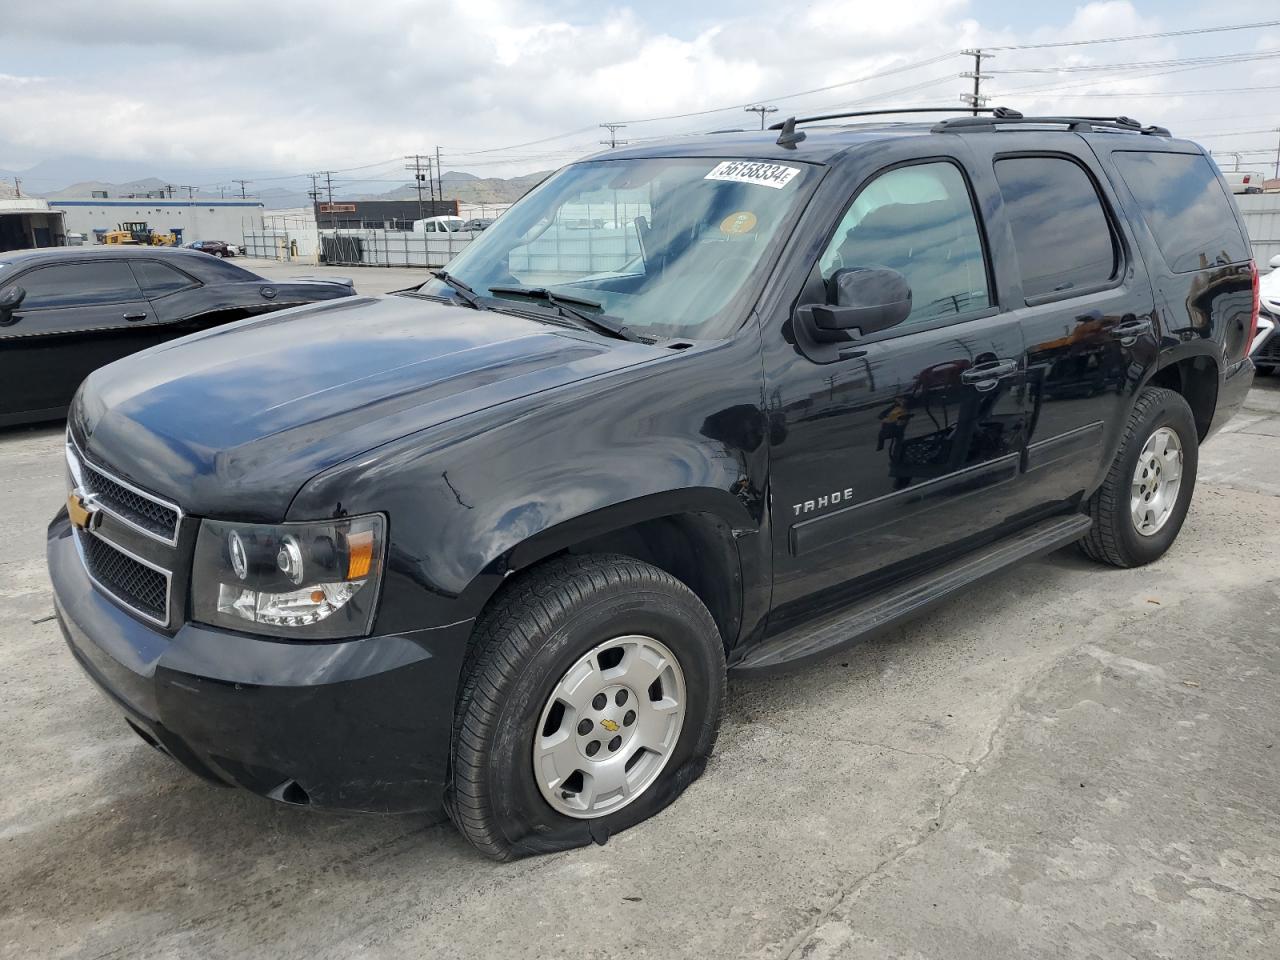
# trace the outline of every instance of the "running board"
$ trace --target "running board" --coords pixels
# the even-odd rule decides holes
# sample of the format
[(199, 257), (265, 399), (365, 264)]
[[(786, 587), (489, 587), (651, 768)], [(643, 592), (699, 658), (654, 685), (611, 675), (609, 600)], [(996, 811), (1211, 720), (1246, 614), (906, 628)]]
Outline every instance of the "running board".
[(766, 640), (730, 668), (735, 675), (774, 672), (847, 646), (917, 615), (975, 582), (1012, 564), (1044, 555), (1078, 540), (1087, 533), (1092, 523), (1088, 515), (1074, 514), (1052, 518), (964, 556), (942, 567), (907, 581), (889, 593), (878, 593), (815, 624), (802, 626)]

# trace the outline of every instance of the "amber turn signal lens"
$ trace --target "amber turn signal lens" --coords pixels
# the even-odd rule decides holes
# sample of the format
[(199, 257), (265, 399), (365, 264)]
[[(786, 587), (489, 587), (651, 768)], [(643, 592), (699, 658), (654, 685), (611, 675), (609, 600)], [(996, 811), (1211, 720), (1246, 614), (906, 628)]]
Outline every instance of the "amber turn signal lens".
[(346, 579), (350, 581), (363, 579), (369, 575), (371, 569), (374, 544), (373, 531), (363, 531), (351, 535), (348, 539), (348, 566)]

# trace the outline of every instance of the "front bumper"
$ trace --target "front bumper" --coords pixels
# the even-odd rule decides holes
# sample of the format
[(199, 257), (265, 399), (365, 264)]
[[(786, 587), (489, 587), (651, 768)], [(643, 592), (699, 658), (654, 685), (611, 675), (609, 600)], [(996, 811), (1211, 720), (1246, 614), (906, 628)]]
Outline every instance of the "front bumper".
[(145, 738), (201, 777), (283, 801), (338, 809), (383, 812), (440, 809), (447, 777), (456, 688), (472, 620), (432, 629), (339, 642), (282, 642), (186, 623), (171, 636), (142, 623), (93, 588), (74, 545), (65, 510), (49, 525), (47, 556), (58, 622), (76, 660)]

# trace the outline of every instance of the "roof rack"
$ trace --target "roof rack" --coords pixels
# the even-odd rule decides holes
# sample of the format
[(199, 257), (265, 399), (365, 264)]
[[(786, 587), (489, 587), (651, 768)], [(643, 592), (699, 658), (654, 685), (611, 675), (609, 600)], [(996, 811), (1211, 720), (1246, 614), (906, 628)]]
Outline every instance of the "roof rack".
[[(918, 107), (914, 108), (884, 109), (849, 112), (843, 112), (803, 117), (790, 117), (783, 121), (774, 123), (767, 128), (770, 130), (783, 130), (785, 126), (831, 119), (916, 113), (957, 113), (959, 109), (952, 107)], [(995, 108), (977, 108), (982, 112), (994, 112)]]
[(991, 116), (959, 116), (940, 121), (932, 128), (932, 132), (970, 132), (993, 131), (998, 127), (1012, 125), (1057, 125), (1066, 126), (1070, 132), (1090, 132), (1096, 128), (1163, 137), (1173, 136), (1167, 128), (1154, 125), (1143, 126), (1139, 121), (1125, 116), (1102, 117), (1090, 116), (1025, 116), (1015, 110), (1001, 107), (994, 110)]
[[(1070, 132), (1089, 132), (1095, 129), (1111, 130), (1165, 137), (1172, 136), (1167, 128), (1153, 125), (1144, 126), (1136, 120), (1125, 116), (1105, 117), (1081, 116), (1050, 116), (1028, 117), (1010, 107), (970, 108), (970, 114), (950, 117), (940, 121), (931, 128), (933, 133), (994, 131), (999, 127), (1018, 124), (1066, 126)], [(796, 131), (796, 125), (826, 120), (902, 114), (940, 113), (956, 114), (960, 111), (952, 107), (918, 107), (847, 112), (801, 117), (790, 117), (783, 121), (770, 125), (768, 129), (782, 131), (777, 141), (780, 145), (793, 147), (804, 135), (802, 131)]]

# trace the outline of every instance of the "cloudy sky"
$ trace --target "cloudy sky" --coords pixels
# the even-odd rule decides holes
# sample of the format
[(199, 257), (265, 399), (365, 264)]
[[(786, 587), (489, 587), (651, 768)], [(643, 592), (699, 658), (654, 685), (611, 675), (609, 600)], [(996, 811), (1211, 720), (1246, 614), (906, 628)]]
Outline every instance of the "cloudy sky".
[[(149, 0), (0, 0), (0, 30), (6, 53), (0, 64), (0, 170), (29, 172), (28, 190), (59, 189), (58, 177), (119, 179), (148, 176), (252, 177), (262, 186), (314, 169), (340, 169), (345, 190), (388, 188), (401, 179), (402, 155), (441, 146), (446, 168), (499, 177), (554, 167), (596, 149), (602, 121), (625, 122), (631, 139), (752, 124), (741, 106), (757, 99), (779, 105), (780, 114), (843, 108), (956, 103), (969, 62), (957, 50), (1151, 34), (1268, 19), (1267, 5), (1231, 1), (1127, 0), (1082, 4), (1019, 0), (817, 0), (807, 3), (784, 0), (649, 0), (631, 5), (581, 0), (374, 0), (362, 4), (343, 0), (228, 0), (203, 4)], [(1280, 27), (1000, 52), (989, 63), (992, 100), (1028, 111), (1124, 113), (1198, 137), (1215, 150), (1242, 150), (1258, 166), (1277, 142), (1268, 106), (1280, 96)]]

